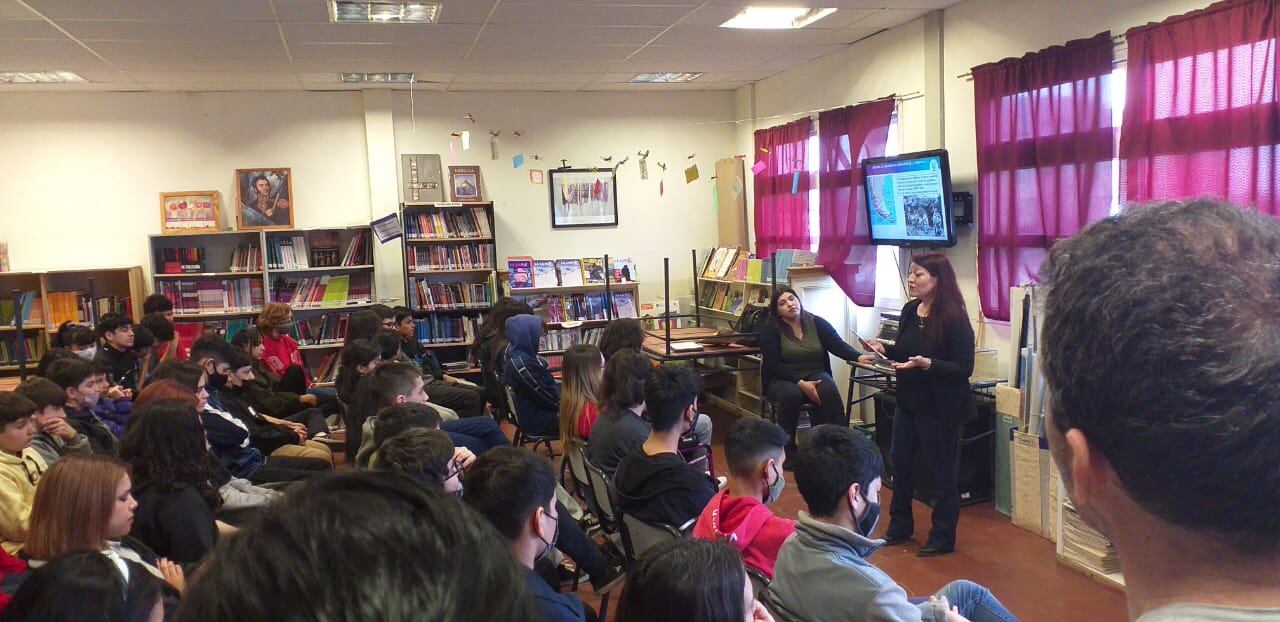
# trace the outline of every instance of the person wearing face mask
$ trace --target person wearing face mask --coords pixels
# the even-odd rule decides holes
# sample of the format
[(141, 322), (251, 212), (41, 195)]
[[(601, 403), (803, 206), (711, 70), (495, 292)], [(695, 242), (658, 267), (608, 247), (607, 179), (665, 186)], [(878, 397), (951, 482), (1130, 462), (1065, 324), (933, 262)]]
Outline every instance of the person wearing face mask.
[(789, 436), (779, 426), (764, 419), (750, 417), (739, 420), (730, 430), (723, 447), (730, 471), (726, 489), (716, 494), (700, 515), (692, 534), (696, 538), (711, 540), (725, 539), (741, 552), (744, 564), (772, 578), (778, 553), (785, 540), (795, 532), (795, 521), (776, 517), (767, 506), (777, 501), (784, 488), (783, 468), (786, 458), (784, 449)]
[(614, 484), (619, 510), (637, 520), (654, 525), (666, 524), (678, 528), (686, 528), (704, 509), (718, 490), (717, 484), (703, 472), (687, 463), (677, 452), (681, 436), (693, 429), (697, 415), (697, 399), (700, 392), (700, 381), (695, 372), (684, 366), (664, 365), (655, 369), (644, 382), (646, 411), (652, 431), (644, 443), (621, 461), (615, 473)]
[(513, 556), (526, 571), (526, 582), (532, 593), (542, 620), (546, 622), (578, 622), (597, 619), (595, 613), (576, 596), (558, 593), (535, 569), (538, 563), (548, 559), (555, 548), (559, 533), (555, 487), (555, 474), (550, 462), (544, 457), (524, 448), (502, 447), (492, 450), (479, 457), (463, 478), (464, 501), (490, 521), (504, 537)]
[(985, 588), (965, 580), (951, 582), (931, 597), (911, 599), (903, 588), (868, 560), (885, 542), (871, 537), (881, 515), (880, 498), (883, 458), (875, 444), (858, 431), (842, 426), (825, 425), (814, 428), (795, 458), (794, 477), (809, 512), (800, 512), (795, 535), (781, 547), (772, 581), (765, 595), (766, 604), (779, 622), (797, 622), (815, 620), (869, 620), (903, 622), (1016, 622), (1016, 618)]
[(64, 408), (66, 415), (66, 420), (74, 430), (87, 438), (93, 454), (114, 454), (118, 447), (118, 440), (107, 424), (94, 413), (93, 409), (101, 397), (97, 369), (93, 363), (79, 359), (64, 359), (54, 362), (48, 369), (48, 378), (64, 390), (65, 396)]
[(86, 326), (68, 321), (61, 324), (56, 332), (53, 346), (66, 348), (79, 357), (88, 361), (93, 361), (98, 351), (98, 336), (93, 330)]

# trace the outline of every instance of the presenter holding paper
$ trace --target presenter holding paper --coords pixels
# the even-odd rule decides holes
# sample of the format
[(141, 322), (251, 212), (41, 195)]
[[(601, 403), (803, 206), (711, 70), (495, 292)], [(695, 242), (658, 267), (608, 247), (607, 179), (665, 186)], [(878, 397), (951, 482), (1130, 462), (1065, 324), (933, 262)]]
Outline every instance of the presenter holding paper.
[[(959, 511), (958, 460), (962, 427), (976, 416), (976, 406), (968, 380), (973, 371), (975, 346), (974, 335), (952, 266), (942, 253), (930, 253), (913, 257), (908, 278), (909, 293), (914, 298), (902, 308), (896, 345), (871, 344), (874, 349), (892, 360), (897, 374), (897, 406), (892, 431), (893, 492), (890, 524), (884, 538), (892, 545), (911, 539), (914, 529), (912, 506), (915, 455), (922, 454), (935, 482), (937, 498), (932, 511), (932, 526), (926, 543), (916, 554), (924, 558), (954, 552)], [(868, 353), (858, 359), (865, 364), (874, 363), (875, 357)]]

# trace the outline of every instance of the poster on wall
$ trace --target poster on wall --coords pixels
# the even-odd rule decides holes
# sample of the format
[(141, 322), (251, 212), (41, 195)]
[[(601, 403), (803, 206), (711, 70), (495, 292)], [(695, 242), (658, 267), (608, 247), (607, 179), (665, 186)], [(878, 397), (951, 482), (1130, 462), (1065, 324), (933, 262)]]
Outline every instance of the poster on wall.
[(161, 212), (161, 233), (168, 234), (209, 232), (221, 230), (219, 211), (220, 195), (219, 191), (164, 192), (160, 194)]
[(479, 166), (449, 166), (450, 186), (450, 197), (453, 202), (475, 202), (484, 201), (481, 186), (481, 175)]
[(616, 226), (618, 222), (616, 187), (616, 175), (613, 169), (552, 169), (550, 173), (550, 199), (552, 223), (553, 228)]
[(402, 154), (402, 200), (406, 202), (445, 202), (445, 195), (443, 180), (441, 158), (439, 154)]
[(292, 203), (290, 168), (266, 168), (264, 169), (236, 169), (237, 205), (237, 229), (242, 230), (277, 229), (292, 228), (294, 224), (294, 207)]

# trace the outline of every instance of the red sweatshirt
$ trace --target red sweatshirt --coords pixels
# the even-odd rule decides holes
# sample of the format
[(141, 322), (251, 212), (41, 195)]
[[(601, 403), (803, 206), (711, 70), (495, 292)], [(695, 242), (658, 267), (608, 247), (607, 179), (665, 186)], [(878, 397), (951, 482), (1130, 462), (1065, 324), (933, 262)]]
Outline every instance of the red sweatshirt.
[(776, 517), (760, 500), (752, 498), (728, 496), (727, 489), (716, 494), (707, 505), (698, 519), (693, 532), (693, 537), (710, 540), (725, 538), (741, 551), (745, 564), (762, 572), (771, 579), (779, 551), (785, 540), (795, 532), (795, 521)]
[(303, 370), (308, 386), (312, 384), (310, 376), (302, 360), (299, 348), (295, 340), (287, 334), (282, 334), (278, 339), (263, 332), (262, 337), (264, 349), (262, 359), (269, 369), (278, 376), (282, 376), (288, 367), (297, 366)]
[[(11, 555), (0, 549), (0, 579), (4, 579), (7, 575), (20, 574), (25, 573), (28, 569), (27, 563), (20, 559)], [(6, 607), (13, 596), (9, 594), (0, 591), (0, 612)], [(9, 577), (10, 583), (13, 577)]]

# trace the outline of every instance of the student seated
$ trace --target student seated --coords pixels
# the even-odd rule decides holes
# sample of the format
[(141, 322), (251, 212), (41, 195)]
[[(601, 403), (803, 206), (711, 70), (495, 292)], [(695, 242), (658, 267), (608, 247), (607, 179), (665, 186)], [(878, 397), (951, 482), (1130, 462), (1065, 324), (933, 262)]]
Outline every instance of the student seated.
[(482, 382), (488, 402), (499, 408), (499, 414), (505, 413), (506, 400), (505, 389), (501, 379), (505, 364), (505, 352), (507, 344), (505, 333), (505, 322), (509, 317), (522, 314), (533, 314), (533, 309), (525, 302), (508, 297), (501, 297), (484, 316), (471, 349), (471, 356), (476, 362), (481, 371)]
[(1050, 448), (1069, 499), (1083, 520), (1114, 542), (1124, 573), (1129, 616), (1142, 622), (1280, 621), (1280, 443), (1280, 362), (1276, 345), (1280, 339), (1280, 279), (1280, 221), (1271, 216), (1208, 199), (1135, 207), (1091, 225), (1073, 238), (1056, 243), (1041, 270), (1046, 291), (1041, 354), (1052, 407), (1046, 427)]
[(591, 344), (579, 344), (569, 348), (564, 354), (563, 381), (559, 410), (560, 436), (561, 443), (568, 443), (575, 440), (586, 441), (590, 436), (592, 428), (597, 421), (599, 412), (597, 395), (604, 367), (604, 360), (598, 347)]
[(737, 550), (726, 542), (680, 539), (661, 543), (646, 552), (634, 566), (620, 599), (616, 618), (617, 622), (647, 622), (665, 620), (688, 622), (773, 622), (773, 618), (757, 599)]
[(145, 622), (163, 620), (166, 614), (159, 583), (148, 573), (130, 562), (94, 551), (80, 550), (58, 557), (31, 572), (0, 617), (5, 622), (33, 622), (87, 620), (106, 622)]
[(65, 348), (80, 358), (87, 361), (94, 361), (98, 350), (99, 338), (92, 328), (68, 321), (61, 324), (55, 334), (53, 345), (58, 348)]
[(717, 492), (717, 485), (706, 474), (687, 463), (677, 452), (681, 436), (692, 430), (697, 414), (697, 401), (700, 390), (700, 380), (689, 367), (664, 365), (653, 370), (644, 385), (645, 401), (651, 432), (642, 445), (622, 460), (615, 474), (614, 483), (619, 511), (645, 523), (669, 525), (678, 528), (686, 528), (701, 512)]
[[(809, 511), (800, 513), (795, 535), (782, 546), (765, 602), (779, 621), (842, 620), (912, 620), (960, 622), (1012, 622), (1017, 620), (986, 588), (964, 580), (948, 584), (931, 599), (916, 604), (896, 582), (867, 559), (885, 543), (871, 537), (880, 516), (880, 495), (883, 461), (879, 449), (861, 433), (844, 426), (821, 425), (812, 429), (807, 443), (801, 443), (794, 468), (796, 483)], [(958, 606), (958, 616), (949, 609)]]
[(84, 435), (88, 440), (93, 453), (114, 454), (118, 446), (118, 439), (107, 424), (92, 410), (101, 397), (97, 368), (91, 362), (75, 359), (65, 359), (56, 361), (50, 365), (47, 374), (49, 379), (63, 389), (65, 397), (64, 408), (67, 422), (79, 433)]
[(82, 455), (60, 460), (45, 473), (37, 487), (30, 519), (29, 535), (23, 552), (31, 559), (44, 562), (78, 550), (100, 551), (113, 559), (122, 559), (137, 565), (167, 586), (166, 594), (175, 606), (185, 586), (185, 577), (181, 566), (157, 555), (141, 541), (128, 535), (133, 523), (137, 503), (131, 495), (132, 483), (125, 464), (111, 457), (98, 455)]
[(359, 381), (383, 363), (380, 350), (372, 341), (363, 339), (347, 341), (340, 353), (339, 365), (335, 381), (335, 386), (337, 397), (342, 404), (349, 406), (353, 401), (355, 390)]
[(527, 622), (534, 605), (519, 568), (490, 524), (451, 495), (399, 473), (383, 471), (350, 471), (328, 476), (303, 487), (269, 510), (261, 522), (238, 533), (209, 562), (188, 589), (176, 618), (180, 622), (237, 622), (242, 620), (380, 622), (395, 620), (481, 620), (499, 622)]
[[(373, 432), (377, 424), (377, 415), (382, 409), (401, 403), (427, 404), (428, 397), (423, 389), (424, 382), (416, 367), (406, 363), (391, 363), (378, 367), (360, 381), (347, 412), (347, 455), (356, 456), (358, 464), (365, 464), (373, 448)], [(439, 427), (449, 435), (455, 446), (463, 447), (478, 455), (494, 447), (511, 445), (496, 422), (486, 417), (473, 417), (443, 422)]]
[(422, 428), (412, 428), (403, 431), (385, 440), (379, 447), (372, 464), (373, 469), (401, 472), (431, 486), (437, 486), (445, 492), (461, 497), (463, 467), (455, 458), (455, 448), (447, 435), (438, 429)]
[(596, 619), (595, 615), (577, 596), (557, 593), (535, 570), (535, 564), (550, 556), (556, 545), (560, 523), (557, 513), (555, 473), (548, 459), (525, 448), (497, 448), (480, 457), (464, 478), (464, 500), (493, 524), (505, 539), (511, 553), (525, 570), (525, 584), (533, 595), (541, 619), (550, 622), (570, 622)]
[(413, 312), (406, 307), (395, 307), (393, 311), (393, 328), (388, 332), (396, 337), (400, 351), (408, 361), (419, 367), (423, 374), (428, 394), (432, 396), (432, 405), (441, 405), (453, 410), (462, 418), (484, 415), (485, 398), (482, 387), (475, 384), (447, 374), (440, 363), (433, 350), (425, 348), (415, 338), (416, 329), (413, 319)]
[[(357, 466), (368, 466), (376, 460), (385, 441), (407, 430), (416, 429), (439, 430), (442, 423), (439, 415), (431, 405), (411, 402), (404, 402), (379, 410), (372, 433), (372, 444), (366, 444), (368, 451), (357, 458)], [(453, 457), (462, 467), (468, 467), (475, 461), (475, 454), (464, 447), (453, 448)]]
[(159, 314), (167, 320), (172, 322), (174, 318), (174, 306), (172, 301), (162, 294), (151, 294), (144, 299), (143, 304), (143, 315)]
[[(332, 451), (325, 444), (310, 440), (308, 425), (273, 417), (256, 411), (247, 396), (245, 389), (253, 380), (253, 358), (246, 352), (232, 348), (232, 366), (224, 387), (216, 392), (216, 397), (220, 405), (249, 428), (251, 445), (266, 455), (316, 459), (333, 463)], [(323, 416), (318, 409), (306, 411), (320, 421), (311, 422), (313, 427), (325, 428)]]
[(43, 458), (47, 465), (52, 466), (59, 458), (69, 455), (85, 455), (93, 453), (86, 436), (77, 431), (67, 422), (64, 408), (67, 398), (66, 392), (56, 384), (46, 378), (32, 377), (24, 381), (15, 389), (16, 393), (32, 401), (37, 407), (31, 418), (37, 430), (30, 447)]
[(506, 353), (506, 360), (502, 378), (505, 385), (511, 389), (521, 428), (526, 435), (558, 437), (558, 415), (561, 390), (543, 358), (538, 355), (538, 345), (542, 330), (542, 319), (533, 315), (515, 315), (506, 321), (505, 335), (509, 343)]
[(108, 368), (108, 383), (130, 393), (138, 389), (138, 362), (130, 350), (134, 344), (133, 322), (127, 317), (111, 311), (100, 316), (94, 328), (103, 344), (94, 356), (94, 361)]
[(0, 547), (0, 612), (3, 612), (11, 600), (12, 595), (26, 578), (28, 571), (28, 564), (22, 559), (6, 552)]
[[(172, 358), (177, 358), (177, 345), (176, 332), (171, 317), (171, 312), (167, 317), (165, 313), (156, 312), (145, 314), (139, 322), (139, 327), (148, 329), (155, 338), (155, 343), (149, 357), (143, 363), (144, 367), (153, 370), (159, 363)], [(145, 384), (145, 375), (141, 384)]]
[(212, 548), (220, 532), (213, 513), (222, 504), (218, 492), (211, 484), (211, 476), (206, 466), (206, 441), (199, 417), (189, 404), (176, 400), (150, 402), (139, 408), (134, 422), (121, 442), (120, 458), (130, 465), (133, 497), (138, 501), (130, 534), (159, 555), (183, 565), (200, 562)]
[[(132, 394), (117, 386), (111, 385), (108, 379), (110, 370), (100, 363), (95, 362), (93, 380), (97, 387), (98, 398), (91, 407), (93, 413), (111, 432), (117, 439), (122, 436), (127, 425), (133, 408), (131, 399)], [(135, 332), (135, 344), (137, 336), (141, 333)]]
[(253, 369), (254, 380), (245, 388), (250, 400), (258, 410), (276, 417), (287, 417), (307, 408), (318, 406), (318, 399), (315, 395), (295, 393), (279, 389), (280, 378), (262, 360), (265, 349), (261, 333), (256, 327), (246, 327), (235, 334), (231, 341), (232, 345), (249, 353), (254, 360)]
[(22, 548), (27, 535), (28, 520), (34, 498), (36, 486), (47, 466), (38, 453), (29, 447), (35, 434), (35, 428), (31, 418), (36, 409), (35, 403), (19, 394), (12, 392), (2, 392), (0, 396), (0, 545), (6, 553), (15, 554)]
[(285, 456), (266, 456), (252, 446), (248, 427), (223, 407), (216, 397), (200, 389), (212, 386), (215, 391), (225, 386), (234, 349), (217, 335), (207, 335), (196, 340), (191, 347), (191, 360), (186, 362), (172, 361), (162, 364), (152, 376), (156, 379), (172, 379), (191, 390), (197, 395), (200, 418), (212, 453), (233, 476), (249, 480), (255, 484), (288, 482), (307, 479), (332, 468), (332, 464), (326, 460)]
[(645, 407), (644, 385), (653, 368), (648, 358), (633, 351), (625, 350), (617, 353), (606, 363), (601, 385), (601, 404), (603, 411), (594, 426), (585, 451), (586, 458), (612, 480), (619, 464), (625, 457), (643, 444), (649, 435), (649, 426), (643, 418)]
[(789, 439), (787, 433), (774, 423), (756, 417), (746, 417), (738, 421), (730, 430), (724, 446), (725, 455), (730, 470), (727, 488), (715, 495), (702, 512), (693, 531), (693, 537), (711, 540), (725, 539), (741, 552), (745, 564), (772, 578), (779, 550), (786, 539), (795, 532), (795, 521), (776, 517), (767, 505), (777, 501), (784, 488), (785, 447)]

